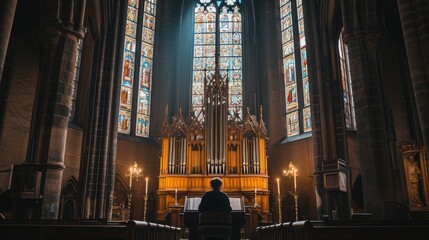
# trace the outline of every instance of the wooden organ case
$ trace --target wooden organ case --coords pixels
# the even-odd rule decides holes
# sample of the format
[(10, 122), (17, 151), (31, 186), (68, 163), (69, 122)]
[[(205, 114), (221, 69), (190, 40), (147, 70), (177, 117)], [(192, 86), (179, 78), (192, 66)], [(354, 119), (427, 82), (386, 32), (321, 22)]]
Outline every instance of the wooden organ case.
[[(173, 211), (183, 212), (184, 198), (201, 197), (207, 191), (211, 190), (210, 181), (213, 177), (217, 176), (221, 178), (223, 182), (222, 190), (233, 198), (243, 198), (247, 215), (255, 214), (259, 217), (249, 217), (247, 224), (250, 229), (256, 229), (258, 222), (268, 221), (269, 213), (269, 197), (266, 146), (266, 129), (262, 117), (262, 107), (260, 108), (259, 119), (247, 109), (242, 119), (237, 112), (228, 111), (228, 76), (221, 77), (218, 68), (213, 75), (205, 77), (205, 96), (203, 109), (198, 116), (193, 113), (184, 118), (181, 110), (169, 121), (166, 116), (162, 131), (162, 153), (160, 160), (159, 189), (157, 193), (157, 221), (166, 221), (166, 216)], [(182, 223), (169, 223), (183, 227)]]

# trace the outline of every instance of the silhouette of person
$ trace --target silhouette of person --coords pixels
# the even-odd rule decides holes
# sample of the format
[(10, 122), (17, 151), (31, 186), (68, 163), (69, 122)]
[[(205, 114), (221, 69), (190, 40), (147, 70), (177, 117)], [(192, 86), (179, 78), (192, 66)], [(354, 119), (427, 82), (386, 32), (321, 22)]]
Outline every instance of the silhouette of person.
[(210, 184), (212, 188), (212, 190), (205, 193), (202, 198), (198, 209), (199, 212), (230, 212), (232, 209), (230, 205), (230, 203), (229, 198), (227, 194), (221, 191), (222, 184), (222, 180), (218, 177), (214, 177), (216, 178), (211, 179)]

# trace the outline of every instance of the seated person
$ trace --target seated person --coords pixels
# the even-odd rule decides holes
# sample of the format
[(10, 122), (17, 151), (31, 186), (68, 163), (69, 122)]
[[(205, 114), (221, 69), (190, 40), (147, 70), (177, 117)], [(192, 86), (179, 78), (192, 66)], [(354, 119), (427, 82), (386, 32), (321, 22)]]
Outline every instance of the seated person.
[(218, 177), (214, 177), (216, 178), (211, 179), (210, 184), (212, 188), (212, 190), (205, 193), (202, 198), (198, 209), (199, 212), (231, 212), (232, 208), (231, 209), (229, 198), (227, 194), (221, 191), (222, 184), (222, 180)]

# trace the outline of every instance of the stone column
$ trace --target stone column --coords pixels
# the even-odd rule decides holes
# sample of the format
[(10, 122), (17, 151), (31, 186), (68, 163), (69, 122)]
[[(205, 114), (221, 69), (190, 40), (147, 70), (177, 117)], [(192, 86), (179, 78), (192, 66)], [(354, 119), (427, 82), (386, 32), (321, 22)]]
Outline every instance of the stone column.
[(41, 40), (44, 45), (44, 50), (41, 64), (42, 68), (38, 83), (38, 90), (36, 94), (36, 102), (32, 122), (33, 127), (30, 136), (28, 164), (37, 164), (43, 173), (42, 187), (41, 194), (43, 198), (40, 218), (45, 219), (56, 219), (58, 216), (62, 175), (64, 167), (64, 157), (66, 142), (68, 123), (69, 108), (72, 96), (72, 85), (74, 74), (74, 63), (77, 56), (77, 37), (69, 35), (60, 35), (58, 31), (54, 31), (44, 33)]
[(102, 24), (106, 25), (101, 35), (100, 43), (99, 65), (97, 78), (94, 81), (94, 90), (89, 109), (90, 119), (88, 130), (84, 136), (85, 149), (89, 149), (82, 158), (80, 168), (79, 185), (80, 191), (79, 214), (81, 218), (98, 219), (105, 219), (110, 220), (112, 215), (114, 186), (115, 180), (115, 167), (117, 132), (118, 99), (120, 88), (120, 72), (121, 64), (117, 64), (117, 59), (122, 59), (122, 55), (117, 57), (118, 48), (122, 50), (123, 43), (119, 38), (119, 20), (119, 16), (126, 16), (125, 12), (126, 8), (122, 1), (112, 1), (111, 12), (103, 12), (110, 17)]
[(9, 40), (13, 23), (15, 12), (16, 10), (17, 0), (2, 0), (4, 1), (0, 1), (0, 36), (0, 81), (1, 83), (2, 74), (5, 60), (8, 47)]
[(428, 98), (429, 92), (429, 63), (427, 59), (429, 55), (429, 2), (420, 0), (421, 1), (397, 0), (398, 4), (401, 21), (404, 37), (407, 54), (410, 70), (419, 120), (426, 152), (429, 153), (429, 102)]
[[(303, 1), (304, 7), (304, 13), (306, 17), (306, 33), (308, 52), (308, 64), (310, 84), (311, 107), (312, 121), (312, 134), (314, 157), (314, 171), (316, 194), (318, 218), (322, 219), (323, 215), (328, 215), (332, 217), (332, 210), (336, 210), (338, 218), (343, 219), (349, 218), (350, 210), (350, 202), (349, 193), (351, 190), (347, 180), (349, 173), (347, 170), (348, 165), (346, 149), (347, 142), (346, 129), (343, 109), (341, 81), (337, 59), (335, 55), (337, 46), (337, 36), (333, 33), (341, 31), (335, 28), (334, 23), (320, 10), (332, 8), (339, 3), (335, 1), (320, 3), (316, 3), (312, 1)], [(339, 185), (346, 178), (346, 186)]]
[[(58, 11), (65, 10), (61, 8), (73, 8), (73, 6), (67, 6), (59, 5), (58, 1), (51, 0), (46, 4), (46, 21), (40, 34), (41, 50), (41, 60), (40, 64), (41, 68), (39, 76), (31, 127), (27, 161), (23, 166), (35, 166), (42, 172), (41, 187), (40, 194), (42, 197), (40, 209), (40, 216), (35, 216), (35, 218), (47, 219), (58, 219), (62, 177), (64, 167), (64, 160), (69, 116), (72, 94), (73, 82), (75, 75), (75, 62), (78, 53), (77, 48), (79, 39), (83, 38), (83, 29), (82, 24), (78, 21), (74, 22), (74, 26), (65, 27), (59, 24)], [(80, 6), (84, 8), (84, 4)]]
[(391, 166), (385, 161), (391, 157), (389, 152), (387, 126), (383, 100), (382, 98), (383, 94), (381, 86), (378, 65), (378, 52), (381, 33), (378, 27), (368, 25), (366, 30), (363, 28), (353, 28), (354, 33), (346, 32), (344, 36), (344, 41), (349, 50), (350, 66), (355, 106), (357, 135), (359, 144), (359, 157), (361, 164), (361, 170), (365, 211), (372, 213), (376, 217), (381, 217), (384, 201), (393, 199), (391, 176), (394, 176), (390, 172)]

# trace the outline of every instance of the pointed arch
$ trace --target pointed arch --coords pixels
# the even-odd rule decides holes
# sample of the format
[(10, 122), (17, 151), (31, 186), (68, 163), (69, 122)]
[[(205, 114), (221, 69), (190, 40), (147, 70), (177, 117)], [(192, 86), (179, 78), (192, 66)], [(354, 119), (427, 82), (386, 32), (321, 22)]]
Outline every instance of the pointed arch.
[(60, 200), (60, 219), (69, 220), (75, 219), (76, 218), (77, 208), (77, 195), (78, 183), (75, 177), (71, 177), (68, 181), (66, 181), (61, 191)]

